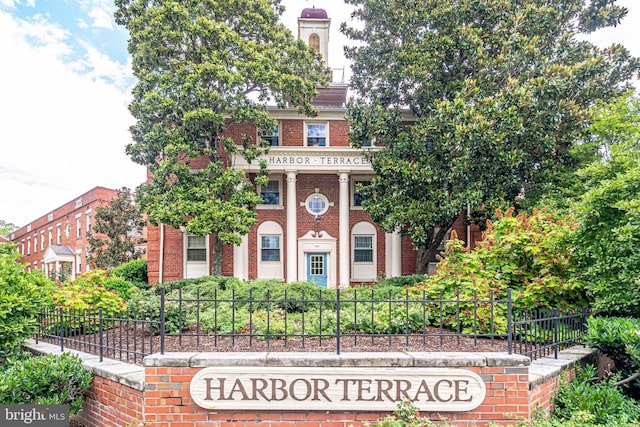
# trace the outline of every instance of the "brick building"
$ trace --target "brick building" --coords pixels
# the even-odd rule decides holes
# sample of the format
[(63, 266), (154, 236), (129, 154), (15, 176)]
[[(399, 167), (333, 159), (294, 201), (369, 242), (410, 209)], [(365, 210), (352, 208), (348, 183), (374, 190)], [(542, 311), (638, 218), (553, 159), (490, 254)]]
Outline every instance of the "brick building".
[[(266, 158), (270, 175), (268, 185), (257, 189), (265, 203), (257, 206), (257, 223), (239, 246), (224, 246), (223, 274), (243, 279), (274, 278), (288, 282), (307, 281), (330, 287), (346, 287), (356, 283), (370, 283), (381, 277), (392, 277), (415, 273), (416, 254), (410, 240), (402, 238), (398, 233), (384, 233), (361, 207), (362, 198), (357, 191), (357, 182), (366, 185), (373, 175), (373, 171), (362, 150), (350, 147), (348, 140), (349, 124), (345, 121), (347, 85), (343, 83), (331, 83), (329, 87), (320, 89), (314, 102), (319, 114), (314, 118), (301, 116), (295, 109), (271, 109), (271, 115), (279, 123), (272, 131), (264, 133), (247, 123), (229, 123), (225, 134), (237, 141), (240, 149), (244, 134), (268, 140), (272, 146)], [(165, 225), (148, 229), (149, 281), (155, 283), (210, 275), (212, 266), (212, 238), (189, 235)], [(330, 20), (324, 9), (306, 8), (298, 19), (298, 37), (319, 51), (327, 62)], [(253, 177), (257, 168), (256, 164), (247, 164), (241, 155), (237, 155), (233, 165)], [(470, 232), (460, 218), (454, 227), (459, 237), (466, 241)]]
[(78, 274), (91, 269), (87, 261), (88, 243), (88, 235), (92, 228), (96, 206), (106, 203), (117, 196), (117, 191), (102, 187), (96, 187), (57, 208), (45, 215), (16, 230), (10, 234), (10, 241), (17, 244), (18, 250), (23, 256), (20, 262), (26, 263), (28, 271), (39, 269), (44, 271), (48, 275), (60, 278), (75, 278)]

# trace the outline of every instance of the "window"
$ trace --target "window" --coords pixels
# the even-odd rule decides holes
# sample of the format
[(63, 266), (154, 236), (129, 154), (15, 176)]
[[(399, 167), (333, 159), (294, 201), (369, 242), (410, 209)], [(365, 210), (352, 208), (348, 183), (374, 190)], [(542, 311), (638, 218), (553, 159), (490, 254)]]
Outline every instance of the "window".
[(206, 261), (206, 238), (203, 236), (187, 235), (187, 261)]
[(80, 197), (75, 200), (75, 207), (78, 208), (82, 206), (82, 197)]
[(373, 262), (373, 236), (367, 235), (369, 236), (354, 236), (354, 263), (369, 263)]
[(30, 255), (31, 253), (31, 240), (29, 237), (27, 240), (27, 255)]
[(260, 138), (264, 141), (268, 142), (270, 146), (278, 146), (280, 145), (279, 138), (279, 125), (277, 125), (270, 131), (265, 131), (261, 133)]
[(369, 180), (361, 180), (353, 179), (353, 207), (361, 207), (364, 200), (366, 200), (366, 196), (359, 192), (359, 186), (366, 186), (370, 185), (371, 181)]
[(81, 216), (77, 216), (76, 219), (76, 239), (80, 239), (82, 234)]
[(310, 35), (309, 40), (309, 46), (317, 52), (320, 52), (320, 39), (318, 34), (314, 33)]
[(267, 261), (276, 262), (280, 262), (280, 236), (276, 235), (262, 235), (261, 238), (261, 261), (263, 262)]
[(40, 249), (43, 250), (44, 250), (45, 246), (45, 242), (44, 231), (43, 229), (40, 233), (41, 234), (40, 241), (41, 246)]
[(307, 146), (327, 146), (327, 123), (306, 123), (306, 136)]
[(37, 253), (38, 249), (38, 237), (37, 233), (34, 233), (33, 237), (34, 247), (34, 253)]
[(56, 229), (56, 243), (57, 245), (61, 245), (62, 241), (61, 225), (59, 224), (57, 224)]
[(51, 226), (48, 230), (48, 244), (50, 247), (53, 243), (53, 232)]
[(262, 199), (262, 204), (269, 205), (280, 205), (280, 180), (269, 180), (266, 186), (261, 186), (260, 191), (260, 196)]
[(48, 221), (52, 221), (53, 219), (53, 212), (51, 212), (47, 215)]
[(317, 193), (315, 193), (308, 197), (305, 203), (306, 208), (309, 213), (315, 216), (322, 215), (327, 212), (329, 205), (328, 199), (324, 195)]
[(88, 236), (91, 232), (91, 226), (92, 228), (91, 219), (91, 211), (88, 211), (86, 214), (86, 231)]

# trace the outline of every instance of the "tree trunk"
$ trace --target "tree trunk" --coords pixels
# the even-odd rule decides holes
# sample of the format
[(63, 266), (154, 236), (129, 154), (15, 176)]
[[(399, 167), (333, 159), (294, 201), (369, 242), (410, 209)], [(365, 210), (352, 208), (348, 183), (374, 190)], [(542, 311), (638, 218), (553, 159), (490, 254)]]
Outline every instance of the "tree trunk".
[(217, 234), (213, 234), (213, 242), (212, 265), (212, 276), (221, 276), (223, 272), (223, 242), (218, 238)]
[(435, 255), (439, 253), (438, 247), (439, 247), (447, 232), (451, 227), (452, 223), (446, 226), (440, 227), (435, 235), (433, 232), (430, 233), (432, 237), (428, 246), (424, 247), (418, 248), (417, 252), (416, 267), (416, 274), (428, 274), (429, 262), (435, 258)]

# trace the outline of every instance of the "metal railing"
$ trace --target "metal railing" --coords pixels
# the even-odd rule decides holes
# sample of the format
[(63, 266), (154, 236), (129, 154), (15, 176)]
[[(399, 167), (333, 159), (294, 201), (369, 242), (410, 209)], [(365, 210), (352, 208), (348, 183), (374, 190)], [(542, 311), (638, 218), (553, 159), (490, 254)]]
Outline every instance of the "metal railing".
[(382, 296), (371, 287), (345, 291), (324, 289), (311, 296), (299, 293), (274, 297), (268, 292), (255, 298), (252, 291), (243, 297), (232, 291), (230, 297), (221, 297), (216, 290), (207, 292), (208, 297), (203, 297), (200, 292), (185, 294), (179, 289), (170, 297), (161, 288), (158, 309), (152, 312), (145, 312), (132, 307), (125, 314), (102, 310), (65, 310), (57, 308), (42, 313), (41, 324), (36, 340), (59, 344), (62, 350), (69, 348), (99, 355), (101, 361), (105, 357), (139, 364), (144, 356), (157, 352), (176, 351), (329, 351), (382, 351), (387, 350), (438, 351), (494, 351), (527, 355), (533, 359), (550, 355), (557, 357), (558, 351), (581, 342), (584, 335), (588, 312), (584, 310), (563, 312), (559, 310), (514, 312), (510, 289), (505, 298), (479, 298), (474, 294), (472, 299), (446, 298), (428, 299), (424, 293), (404, 293), (403, 297)]

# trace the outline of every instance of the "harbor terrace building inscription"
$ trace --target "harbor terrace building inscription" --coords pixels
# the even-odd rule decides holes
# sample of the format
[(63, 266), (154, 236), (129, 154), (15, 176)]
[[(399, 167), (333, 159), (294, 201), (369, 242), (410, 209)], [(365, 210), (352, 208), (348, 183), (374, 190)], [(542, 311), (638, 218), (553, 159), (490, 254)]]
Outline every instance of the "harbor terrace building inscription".
[(355, 408), (365, 411), (393, 411), (401, 401), (411, 401), (421, 411), (444, 411), (451, 412), (470, 411), (479, 406), (485, 398), (486, 392), (484, 381), (474, 372), (462, 369), (432, 368), (378, 368), (274, 367), (211, 367), (200, 370), (190, 382), (190, 394), (196, 404), (206, 409), (227, 410), (239, 409), (248, 410), (289, 410), (299, 407), (309, 410), (351, 410)]

